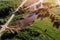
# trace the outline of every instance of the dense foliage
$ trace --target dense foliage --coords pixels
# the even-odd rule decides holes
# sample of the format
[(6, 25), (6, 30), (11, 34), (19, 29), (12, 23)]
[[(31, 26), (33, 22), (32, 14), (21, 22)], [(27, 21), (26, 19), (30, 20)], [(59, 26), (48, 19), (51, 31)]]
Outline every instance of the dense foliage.
[[(60, 14), (59, 16), (60, 12), (60, 7), (58, 8), (56, 8), (49, 10), (49, 13), (53, 15), (51, 16), (52, 15), (45, 17), (46, 12), (44, 12), (48, 10), (46, 10), (43, 12), (42, 13), (42, 17), (44, 17), (41, 21), (41, 16), (38, 20), (37, 18), (36, 20), (32, 25), (28, 26), (25, 28), (23, 28), (23, 30), (15, 32), (16, 33), (13, 33), (9, 30), (5, 31), (1, 37), (0, 36), (0, 40), (60, 40), (60, 35), (59, 37), (60, 33)], [(8, 20), (12, 13), (17, 7), (17, 5), (18, 7), (20, 3), (19, 3), (21, 0), (16, 1), (18, 0), (11, 0), (9, 1), (0, 1), (0, 25), (3, 24)], [(13, 24), (11, 23), (14, 22), (16, 20), (20, 20), (20, 19), (23, 15), (24, 14), (19, 14), (18, 16), (17, 14), (9, 25)], [(59, 22), (58, 26), (59, 24), (58, 29), (54, 21), (57, 21), (58, 24)], [(58, 20), (59, 21), (56, 20), (57, 18)], [(47, 5), (49, 5), (48, 3)], [(25, 10), (24, 12), (26, 12)], [(8, 11), (7, 12), (7, 10), (8, 10)], [(55, 16), (54, 17), (54, 15), (55, 15)], [(50, 17), (51, 17), (51, 18), (50, 19)]]
[(21, 1), (22, 0), (7, 0), (9, 1), (0, 0), (0, 25), (4, 24), (9, 18), (14, 10), (20, 5)]

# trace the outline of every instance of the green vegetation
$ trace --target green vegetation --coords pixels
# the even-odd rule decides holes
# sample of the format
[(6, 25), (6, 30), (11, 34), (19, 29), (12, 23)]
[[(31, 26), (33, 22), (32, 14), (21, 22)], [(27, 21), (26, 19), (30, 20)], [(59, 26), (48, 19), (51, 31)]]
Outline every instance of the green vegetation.
[[(55, 26), (52, 25), (55, 23), (51, 22), (51, 19), (49, 17), (46, 17), (41, 20), (41, 18), (38, 19), (36, 19), (36, 21), (31, 25), (24, 28), (23, 28), (23, 30), (20, 31), (17, 31), (18, 32), (12, 33), (10, 30), (7, 30), (3, 33), (3, 35), (0, 37), (0, 40), (60, 40), (60, 36), (59, 36), (60, 35), (60, 25), (59, 28), (57, 28)], [(0, 25), (4, 24), (8, 20), (14, 10), (18, 7), (19, 4), (21, 3), (19, 3), (20, 1), (19, 0), (17, 1), (17, 0), (10, 0), (10, 1), (0, 1), (0, 13), (2, 14), (0, 15)], [(50, 14), (53, 14), (56, 15), (55, 18), (59, 19), (59, 22), (60, 22), (60, 17), (59, 14), (60, 14), (60, 8), (54, 8), (54, 9), (52, 9), (49, 11), (50, 12)], [(9, 25), (11, 25), (15, 20), (20, 20), (20, 18), (23, 16), (23, 14), (16, 15)], [(1, 15), (4, 15), (4, 13), (8, 15), (6, 15), (4, 17), (2, 16)], [(9, 11), (8, 12), (5, 11), (5, 9), (7, 10), (8, 9)], [(25, 12), (25, 11), (24, 11)], [(8, 14), (7, 14), (8, 13)], [(1, 27), (0, 28), (1, 28)]]
[(0, 25), (4, 24), (9, 18), (14, 10), (20, 5), (21, 1), (22, 0), (7, 0), (9, 1), (5, 0), (7, 1), (1, 0), (0, 1)]
[(60, 32), (60, 28), (56, 29), (58, 28), (53, 27), (53, 23), (51, 23), (51, 21), (48, 17), (46, 18), (45, 18), (42, 20), (39, 19), (37, 20), (29, 27), (24, 28), (22, 31), (18, 31), (18, 32), (14, 34), (10, 32), (9, 31), (4, 33), (4, 35), (2, 35), (2, 40), (4, 39), (7, 40), (55, 40), (53, 39), (58, 40), (60, 39), (60, 35), (59, 37), (60, 33), (59, 30)]

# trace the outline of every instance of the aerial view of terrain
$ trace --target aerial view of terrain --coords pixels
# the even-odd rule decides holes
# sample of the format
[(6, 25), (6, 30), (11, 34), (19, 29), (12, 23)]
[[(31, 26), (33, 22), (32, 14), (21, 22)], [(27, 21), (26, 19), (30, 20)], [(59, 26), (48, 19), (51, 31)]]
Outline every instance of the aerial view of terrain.
[(60, 0), (0, 0), (0, 40), (60, 40)]

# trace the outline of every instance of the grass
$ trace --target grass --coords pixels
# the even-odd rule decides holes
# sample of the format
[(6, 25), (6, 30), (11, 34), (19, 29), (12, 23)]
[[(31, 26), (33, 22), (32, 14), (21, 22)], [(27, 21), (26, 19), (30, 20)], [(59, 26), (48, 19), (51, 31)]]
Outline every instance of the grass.
[[(47, 31), (46, 32), (42, 32), (42, 34), (46, 33), (45, 36), (47, 35), (48, 37), (47, 36), (48, 39), (46, 40), (50, 39), (48, 40), (54, 40), (52, 39), (59, 40), (60, 40), (60, 35), (59, 37), (60, 33), (59, 30), (60, 32), (60, 28), (56, 29), (58, 28), (53, 27), (53, 22), (52, 24), (49, 18), (45, 18), (42, 20), (38, 19), (38, 21), (37, 19), (35, 23), (34, 21), (34, 25), (33, 23), (32, 27), (29, 27), (34, 30), (34, 29), (40, 31), (38, 32), (45, 31), (47, 28)], [(44, 40), (44, 38), (42, 39)], [(38, 36), (38, 38), (39, 38), (39, 37)]]
[[(0, 0), (0, 12), (3, 11), (1, 14), (5, 15), (5, 14), (7, 14), (6, 16), (2, 16), (0, 15), (1, 16), (0, 18), (0, 25), (3, 25), (9, 19), (12, 13), (12, 12), (16, 10), (16, 9), (20, 4), (22, 0)], [(7, 13), (5, 13), (5, 9), (8, 9), (9, 8), (9, 10), (12, 10)], [(10, 7), (10, 8), (9, 7)], [(3, 17), (4, 17), (4, 18)]]
[[(30, 28), (34, 30), (34, 29), (40, 31), (38, 32), (45, 31), (47, 28), (47, 31), (46, 32), (42, 32), (42, 34), (46, 33), (45, 36), (48, 35), (50, 37), (46, 40), (50, 39), (48, 40), (54, 40), (52, 39), (59, 40), (60, 40), (60, 35), (59, 37), (60, 33), (60, 26), (58, 29), (54, 27), (53, 26), (53, 21), (52, 23), (49, 17), (47, 17), (42, 20), (39, 19), (34, 22)], [(60, 8), (56, 8), (52, 9), (52, 11), (50, 13), (52, 12), (57, 15), (58, 17), (56, 17), (60, 19), (60, 16), (58, 16), (58, 13), (60, 12), (60, 10), (59, 12)], [(40, 40), (39, 37), (37, 38)], [(44, 40), (44, 38), (42, 39)]]
[[(60, 27), (58, 29), (54, 27), (53, 27), (53, 23), (51, 21), (49, 17), (44, 18), (42, 21), (41, 19), (38, 19), (31, 26), (29, 26), (23, 29), (22, 31), (17, 32), (17, 34), (12, 34), (10, 31), (4, 33), (4, 35), (3, 34), (1, 38), (2, 38), (1, 40), (4, 39), (4, 40), (60, 40), (60, 36), (59, 35), (60, 35)], [(60, 8), (54, 8), (54, 9), (52, 9), (51, 13), (57, 14), (56, 15), (59, 14), (60, 11)], [(18, 2), (16, 2), (17, 0), (16, 1), (15, 0), (12, 0), (12, 3), (10, 4), (10, 2), (8, 1), (9, 4), (11, 5), (8, 5), (8, 6), (14, 6), (16, 8), (18, 5), (17, 5)], [(17, 19), (20, 19), (22, 17), (22, 15), (18, 15), (14, 17), (14, 18), (9, 25), (11, 25), (13, 21), (17, 20)], [(5, 5), (5, 3), (0, 2), (0, 6), (2, 7), (0, 8), (0, 10), (3, 9), (7, 4)], [(39, 36), (38, 36), (37, 37), (35, 36), (36, 34), (35, 33), (39, 33)], [(3, 24), (3, 21), (4, 19), (2, 18), (2, 19), (0, 19)], [(8, 15), (5, 19), (7, 21), (6, 19), (9, 19)], [(1, 4), (4, 4), (1, 6)], [(58, 16), (60, 18), (60, 16)], [(16, 6), (17, 5), (17, 6)], [(3, 7), (2, 6), (3, 6)], [(16, 7), (15, 6), (16, 6)], [(46, 30), (47, 30), (47, 31)], [(46, 32), (45, 31), (46, 31)], [(13, 36), (13, 37), (12, 37)]]
[[(55, 40), (53, 39), (58, 40), (60, 40), (60, 35), (59, 37), (60, 33), (59, 30), (60, 32), (60, 28), (56, 29), (58, 28), (53, 27), (53, 22), (52, 24), (50, 20), (47, 16), (47, 18), (45, 18), (42, 20), (39, 19), (35, 21), (32, 25), (32, 26), (24, 28), (22, 31), (18, 32), (18, 34), (17, 35), (19, 36), (18, 40), (19, 38), (21, 40), (20, 37), (21, 37), (26, 39), (27, 40), (27, 39), (30, 40), (28, 39), (32, 40), (30, 39), (35, 40)], [(40, 35), (36, 37), (37, 36), (30, 36), (33, 32), (34, 33), (35, 30), (36, 32), (40, 33)], [(14, 38), (17, 37), (15, 36), (10, 40), (12, 40), (16, 39), (17, 40), (17, 39), (18, 38)], [(47, 30), (45, 33), (46, 28)], [(31, 32), (32, 30), (32, 33)], [(6, 35), (7, 35), (7, 34), (6, 33)], [(33, 35), (34, 35), (35, 34), (33, 34)]]

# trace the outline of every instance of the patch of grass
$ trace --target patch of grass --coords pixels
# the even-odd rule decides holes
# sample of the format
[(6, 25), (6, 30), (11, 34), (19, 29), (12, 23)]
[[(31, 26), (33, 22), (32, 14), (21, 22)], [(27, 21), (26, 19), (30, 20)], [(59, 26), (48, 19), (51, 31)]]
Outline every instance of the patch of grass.
[[(60, 26), (57, 30), (54, 26), (53, 28), (53, 22), (52, 24), (49, 18), (45, 18), (42, 20), (38, 19), (40, 20), (36, 20), (36, 22), (33, 22), (35, 23), (31, 26), (33, 27), (30, 27), (31, 29), (38, 28), (34, 30), (38, 30), (39, 32), (43, 30), (43, 31), (47, 30), (46, 33), (48, 33), (44, 35), (47, 35), (48, 34), (50, 40), (56, 39), (54, 40), (60, 40), (60, 35), (59, 37), (60, 33), (59, 35), (60, 31), (59, 33), (60, 29)], [(43, 32), (42, 34), (44, 34)]]
[[(16, 9), (20, 4), (22, 0), (0, 0), (0, 25), (2, 25), (8, 20), (12, 13), (12, 12), (16, 10)], [(8, 10), (9, 10), (9, 11), (8, 12)]]

